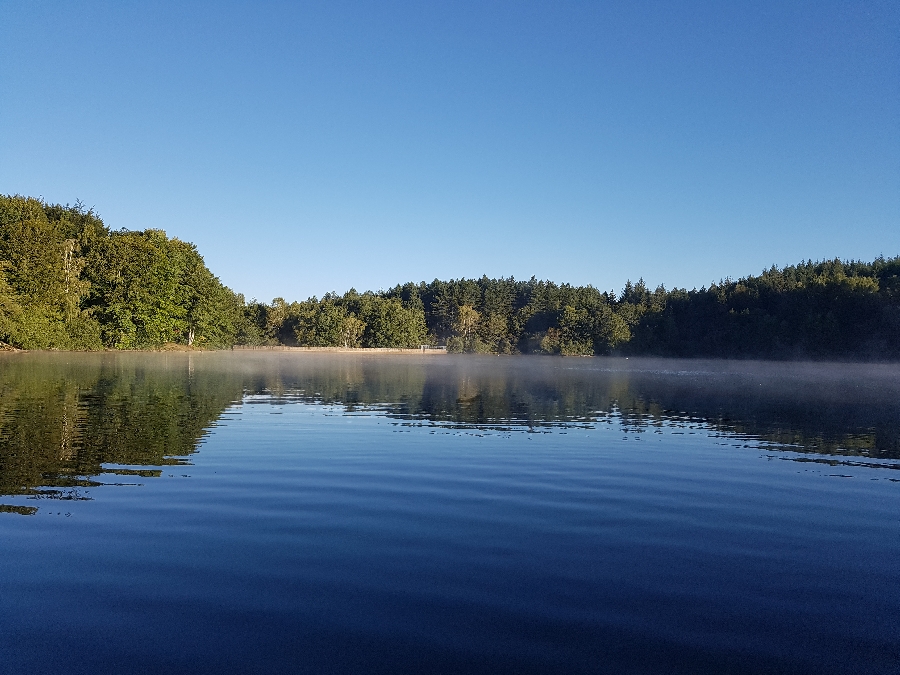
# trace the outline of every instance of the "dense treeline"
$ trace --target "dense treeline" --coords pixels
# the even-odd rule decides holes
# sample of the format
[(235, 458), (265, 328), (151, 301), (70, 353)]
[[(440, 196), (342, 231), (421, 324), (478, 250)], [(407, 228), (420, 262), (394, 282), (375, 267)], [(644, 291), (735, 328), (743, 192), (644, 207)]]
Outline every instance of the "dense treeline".
[(278, 298), (271, 306), (259, 306), (257, 313), (265, 318), (265, 335), (286, 344), (334, 346), (411, 346), (419, 343), (446, 344), (449, 350), (488, 353), (554, 353), (566, 355), (599, 355), (603, 354), (780, 358), (900, 358), (900, 257), (870, 263), (831, 261), (771, 269), (758, 276), (720, 282), (698, 290), (649, 290), (642, 281), (627, 284), (621, 294), (537, 280), (491, 279), (438, 281), (406, 284), (377, 294), (350, 292), (288, 304)]
[(224, 287), (207, 268), (194, 245), (170, 238), (161, 230), (131, 231), (110, 231), (94, 213), (78, 204), (71, 206), (48, 205), (31, 198), (0, 196), (0, 340), (14, 346), (29, 349), (155, 348), (171, 342), (225, 348), (241, 338), (245, 322), (243, 298)]
[(812, 261), (694, 290), (648, 289), (643, 282), (627, 283), (621, 294), (545, 281), (483, 278), (401, 284), (387, 291), (337, 294), (290, 303), (278, 297), (271, 304), (251, 301), (223, 286), (205, 265), (195, 247), (158, 231), (110, 231), (92, 211), (76, 206), (49, 205), (26, 197), (0, 197), (0, 341), (28, 349), (156, 348), (170, 343), (217, 348), (236, 344), (365, 347), (414, 347), (424, 344), (446, 345), (450, 351), (493, 353), (553, 353), (567, 355), (632, 354), (780, 358), (900, 358), (900, 257), (870, 262)]
[(608, 353), (631, 339), (626, 316), (617, 311), (618, 303), (614, 295), (600, 292), (591, 287), (575, 287), (534, 280), (523, 282), (512, 279), (459, 280), (410, 283), (377, 293), (359, 293), (352, 289), (342, 296), (332, 294), (289, 304), (280, 299), (257, 310), (267, 328), (264, 332), (268, 339), (290, 344), (314, 346), (417, 346), (423, 344), (444, 344), (452, 351), (507, 354), (534, 352), (573, 354)]

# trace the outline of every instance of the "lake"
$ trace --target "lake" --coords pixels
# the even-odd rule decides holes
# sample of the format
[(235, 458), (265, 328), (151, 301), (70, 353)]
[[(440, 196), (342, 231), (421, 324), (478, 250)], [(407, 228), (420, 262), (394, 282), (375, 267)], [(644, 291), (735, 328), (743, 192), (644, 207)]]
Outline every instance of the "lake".
[(0, 353), (0, 672), (145, 673), (900, 673), (900, 366), (595, 358), (349, 355), (230, 352), (136, 354)]

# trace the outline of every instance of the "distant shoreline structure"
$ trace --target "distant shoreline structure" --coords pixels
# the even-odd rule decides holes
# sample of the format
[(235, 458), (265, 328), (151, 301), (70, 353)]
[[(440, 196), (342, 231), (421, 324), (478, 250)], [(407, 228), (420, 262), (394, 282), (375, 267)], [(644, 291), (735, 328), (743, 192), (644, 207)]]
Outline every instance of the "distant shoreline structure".
[(134, 353), (170, 353), (174, 352), (194, 354), (213, 353), (224, 353), (232, 351), (263, 352), (295, 352), (385, 354), (422, 355), (445, 355), (449, 353), (446, 347), (425, 345), (417, 348), (393, 348), (389, 347), (379, 348), (311, 347), (304, 347), (277, 345), (254, 346), (248, 345), (238, 345), (228, 348), (198, 348), (181, 345), (168, 345), (155, 349), (142, 349), (130, 350), (108, 349), (102, 351), (90, 350), (42, 349), (27, 350), (20, 349), (0, 343), (0, 353), (117, 353), (121, 354)]
[(425, 345), (415, 348), (371, 347), (315, 347), (272, 345), (264, 346), (236, 345), (231, 348), (231, 351), (278, 351), (301, 352), (348, 353), (377, 353), (400, 354), (420, 354), (437, 355), (448, 354), (446, 346), (433, 346)]

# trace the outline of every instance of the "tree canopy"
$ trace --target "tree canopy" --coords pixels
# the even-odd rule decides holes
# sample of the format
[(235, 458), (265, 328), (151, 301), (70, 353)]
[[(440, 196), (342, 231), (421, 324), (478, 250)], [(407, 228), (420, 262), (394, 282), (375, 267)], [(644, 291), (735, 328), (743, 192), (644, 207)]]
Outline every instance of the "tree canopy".
[(33, 198), (0, 195), (0, 341), (24, 349), (146, 349), (172, 343), (205, 348), (223, 348), (238, 344), (326, 347), (417, 347), (424, 344), (444, 345), (451, 351), (505, 354), (538, 353), (569, 355), (632, 354), (753, 358), (900, 358), (900, 256), (871, 262), (830, 260), (764, 270), (760, 275), (721, 281), (700, 289), (648, 289), (642, 280), (627, 283), (621, 293), (534, 279), (489, 278), (407, 283), (376, 292), (351, 290), (291, 303), (279, 297), (268, 303), (245, 299), (226, 287), (209, 270), (194, 245), (166, 235), (161, 229), (111, 231), (93, 211), (78, 203), (73, 206), (50, 205)]
[(0, 340), (25, 349), (134, 349), (159, 347), (167, 343), (196, 344), (211, 347), (228, 347), (236, 342), (244, 316), (244, 299), (227, 289), (206, 267), (194, 245), (169, 237), (161, 230), (111, 231), (92, 210), (87, 210), (79, 203), (73, 206), (48, 205), (31, 198), (0, 196)]

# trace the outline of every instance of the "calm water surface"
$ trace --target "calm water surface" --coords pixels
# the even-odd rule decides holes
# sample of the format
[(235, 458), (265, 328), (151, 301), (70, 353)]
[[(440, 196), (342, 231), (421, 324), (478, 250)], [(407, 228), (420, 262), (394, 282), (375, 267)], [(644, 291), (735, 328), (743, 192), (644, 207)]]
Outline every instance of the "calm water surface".
[(647, 360), (227, 353), (223, 354), (0, 354), (0, 673), (170, 673), (900, 673), (900, 366)]

